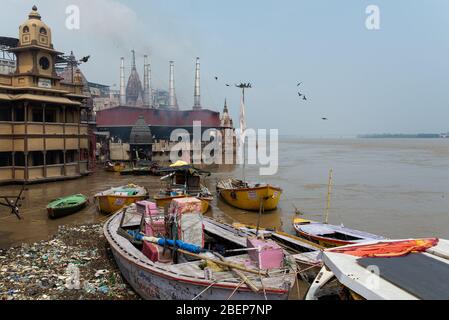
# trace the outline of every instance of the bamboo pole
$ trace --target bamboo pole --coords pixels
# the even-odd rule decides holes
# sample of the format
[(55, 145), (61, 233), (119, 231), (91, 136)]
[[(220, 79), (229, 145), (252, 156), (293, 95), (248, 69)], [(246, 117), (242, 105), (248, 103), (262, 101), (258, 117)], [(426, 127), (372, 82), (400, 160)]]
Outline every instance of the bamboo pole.
[(268, 274), (266, 271), (264, 272), (260, 270), (252, 269), (247, 268), (242, 265), (231, 262), (228, 262), (210, 258), (181, 249), (178, 248), (177, 251), (184, 254), (189, 255), (196, 258), (210, 261), (217, 264), (227, 266), (227, 267), (236, 269), (250, 273), (259, 275), (260, 274), (264, 276), (268, 276)]
[[(241, 280), (245, 282), (245, 283), (252, 291), (256, 293), (260, 291), (260, 289), (247, 277), (239, 270), (232, 268), (230, 268), (232, 272), (234, 272)], [(221, 255), (217, 253), (214, 252), (214, 253), (221, 261), (225, 261), (225, 258)]]

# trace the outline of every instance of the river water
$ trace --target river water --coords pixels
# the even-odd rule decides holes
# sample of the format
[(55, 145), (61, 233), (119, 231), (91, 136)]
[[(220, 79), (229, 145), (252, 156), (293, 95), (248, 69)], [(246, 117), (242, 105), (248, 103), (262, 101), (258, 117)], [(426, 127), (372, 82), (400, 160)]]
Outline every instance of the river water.
[[(261, 226), (281, 228), (285, 231), (293, 233), (291, 224), (295, 206), (304, 213), (303, 217), (321, 221), (326, 206), (328, 171), (333, 168), (333, 181), (329, 222), (394, 238), (435, 236), (449, 238), (449, 139), (316, 139), (282, 138), (279, 145), (279, 169), (276, 175), (261, 177), (257, 166), (247, 166), (245, 172), (248, 180), (269, 182), (280, 186), (284, 189), (279, 208), (262, 216)], [(81, 224), (101, 221), (105, 217), (97, 213), (93, 203), (81, 212), (55, 220), (48, 219), (45, 207), (50, 200), (66, 195), (81, 193), (91, 196), (110, 187), (132, 182), (147, 187), (151, 195), (155, 194), (161, 186), (160, 177), (137, 176), (123, 176), (98, 169), (94, 174), (80, 179), (42, 184), (30, 185), (25, 193), (21, 212), (25, 219), (19, 221), (13, 216), (8, 216), (6, 209), (0, 208), (0, 247), (5, 248), (10, 246), (49, 238), (61, 224)], [(209, 215), (223, 218), (229, 222), (234, 221), (255, 224), (259, 215), (230, 207), (218, 199), (214, 199)], [(209, 167), (213, 174), (205, 180), (211, 191), (215, 192), (215, 184), (218, 179), (229, 177), (241, 177), (241, 166)], [(20, 186), (1, 186), (0, 194), (18, 192)]]

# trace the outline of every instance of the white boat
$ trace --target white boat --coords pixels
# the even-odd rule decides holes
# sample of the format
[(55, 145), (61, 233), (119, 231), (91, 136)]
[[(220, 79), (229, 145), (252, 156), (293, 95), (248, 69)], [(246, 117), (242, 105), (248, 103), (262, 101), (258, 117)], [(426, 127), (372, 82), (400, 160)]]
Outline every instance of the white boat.
[(322, 254), (323, 266), (309, 290), (306, 296), (306, 300), (315, 300), (327, 298), (331, 296), (348, 299), (387, 300), (449, 299), (449, 273), (449, 241), (444, 239), (407, 239), (403, 240), (392, 240), (374, 241), (360, 245), (349, 245), (325, 250)]
[[(272, 269), (264, 275), (241, 271), (259, 290), (255, 292), (231, 270), (214, 271), (212, 277), (200, 268), (201, 260), (170, 262), (172, 263), (153, 262), (138, 249), (123, 232), (122, 228), (132, 228), (140, 225), (140, 218), (133, 205), (114, 214), (104, 225), (104, 234), (111, 247), (113, 255), (122, 274), (126, 280), (143, 299), (181, 300), (224, 300), (228, 299), (239, 300), (283, 300), (288, 298), (288, 294), (295, 283), (296, 275), (296, 265), (286, 252), (284, 258), (287, 262), (282, 268)], [(238, 229), (230, 230), (228, 226), (204, 217), (204, 229), (207, 236), (219, 241), (225, 238), (230, 247), (244, 249), (241, 251), (225, 257), (225, 261), (244, 266), (252, 270), (258, 270), (250, 261), (246, 248), (247, 235), (239, 235)]]

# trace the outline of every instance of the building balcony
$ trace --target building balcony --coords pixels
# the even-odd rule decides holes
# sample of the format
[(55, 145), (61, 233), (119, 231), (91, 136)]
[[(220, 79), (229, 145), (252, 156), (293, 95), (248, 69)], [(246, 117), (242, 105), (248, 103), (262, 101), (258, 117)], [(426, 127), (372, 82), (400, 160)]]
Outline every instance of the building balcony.
[(88, 135), (88, 124), (66, 123), (52, 123), (32, 122), (28, 122), (27, 126), (24, 122), (11, 122), (0, 122), (0, 135), (66, 135)]
[[(31, 166), (27, 168), (19, 165), (14, 167), (10, 166), (0, 167), (0, 183), (29, 181), (27, 182), (35, 182), (59, 180), (74, 178), (88, 174), (88, 161), (80, 161), (76, 162), (63, 164), (56, 164), (36, 166)], [(26, 173), (28, 173), (28, 179), (26, 179)]]

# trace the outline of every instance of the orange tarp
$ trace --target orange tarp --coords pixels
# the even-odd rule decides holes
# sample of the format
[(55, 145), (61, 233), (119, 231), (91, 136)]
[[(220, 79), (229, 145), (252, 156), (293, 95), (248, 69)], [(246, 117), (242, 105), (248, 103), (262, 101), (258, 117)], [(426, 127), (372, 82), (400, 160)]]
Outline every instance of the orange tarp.
[(334, 248), (326, 250), (327, 251), (347, 254), (360, 257), (397, 257), (406, 255), (413, 252), (422, 252), (438, 244), (438, 238), (430, 238), (428, 239), (419, 239), (395, 241), (376, 243), (378, 244), (363, 245), (353, 246), (345, 248)]

